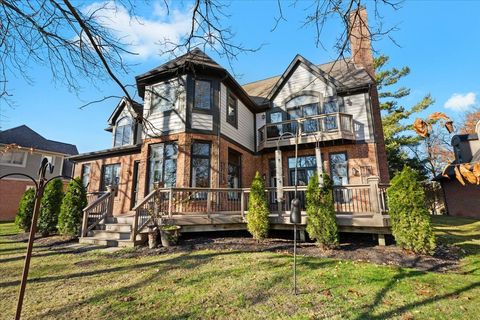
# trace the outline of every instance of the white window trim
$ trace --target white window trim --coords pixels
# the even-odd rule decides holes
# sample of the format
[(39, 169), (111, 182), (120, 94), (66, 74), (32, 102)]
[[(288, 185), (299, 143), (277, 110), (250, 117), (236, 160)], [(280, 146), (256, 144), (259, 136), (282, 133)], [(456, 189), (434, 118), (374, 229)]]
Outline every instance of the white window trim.
[(21, 164), (8, 163), (0, 162), (0, 166), (20, 167), (25, 168), (27, 163), (28, 153), (23, 151), (16, 151), (19, 152), (23, 152), (24, 154), (23, 163)]

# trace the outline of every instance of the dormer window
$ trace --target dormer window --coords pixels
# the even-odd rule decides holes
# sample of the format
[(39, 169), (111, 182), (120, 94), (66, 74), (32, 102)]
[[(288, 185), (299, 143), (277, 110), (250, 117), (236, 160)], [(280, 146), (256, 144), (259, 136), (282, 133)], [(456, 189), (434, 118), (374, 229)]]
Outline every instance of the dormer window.
[(132, 126), (131, 119), (128, 117), (123, 117), (117, 122), (115, 130), (114, 142), (114, 146), (117, 147), (131, 144), (132, 142)]

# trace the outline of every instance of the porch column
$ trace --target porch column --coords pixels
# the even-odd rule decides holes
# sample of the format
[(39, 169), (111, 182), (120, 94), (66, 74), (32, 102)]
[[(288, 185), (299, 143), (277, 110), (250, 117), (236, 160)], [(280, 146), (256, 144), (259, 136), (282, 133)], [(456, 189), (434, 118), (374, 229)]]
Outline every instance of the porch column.
[(380, 208), (379, 195), (379, 189), (378, 187), (380, 178), (376, 176), (372, 176), (367, 178), (367, 182), (369, 186), (370, 204), (372, 210), (374, 214), (381, 214)]

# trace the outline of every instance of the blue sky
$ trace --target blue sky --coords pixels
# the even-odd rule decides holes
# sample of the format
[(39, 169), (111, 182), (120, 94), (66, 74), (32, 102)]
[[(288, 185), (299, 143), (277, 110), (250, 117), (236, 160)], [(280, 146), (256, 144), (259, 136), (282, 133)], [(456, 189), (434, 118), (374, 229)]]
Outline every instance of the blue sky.
[[(480, 65), (479, 60), (480, 45), (477, 20), (480, 9), (480, 2), (470, 1), (406, 1), (398, 11), (387, 9), (382, 12), (385, 28), (398, 26), (398, 30), (390, 34), (401, 47), (386, 38), (374, 43), (375, 50), (391, 57), (390, 66), (400, 67), (408, 64), (412, 73), (402, 81), (402, 85), (411, 88), (411, 95), (401, 102), (407, 106), (419, 101), (425, 94), (431, 93), (437, 103), (427, 112), (441, 111), (458, 120), (465, 111), (476, 107), (478, 103)], [(113, 82), (103, 82), (93, 86), (89, 80), (81, 82), (83, 87), (79, 93), (69, 92), (61, 83), (53, 81), (49, 69), (41, 66), (30, 65), (30, 75), (35, 83), (29, 84), (21, 77), (9, 79), (15, 105), (14, 110), (0, 100), (1, 130), (24, 124), (29, 126), (47, 138), (76, 144), (81, 153), (111, 147), (111, 135), (104, 130), (108, 118), (118, 101), (112, 100), (90, 106), (82, 110), (78, 108), (85, 103), (105, 96), (122, 94)], [(335, 59), (336, 53), (332, 46), (340, 26), (334, 22), (324, 31), (323, 39), (326, 49), (315, 47), (313, 28), (302, 28), (303, 10), (309, 3), (299, 1), (296, 9), (284, 4), (283, 11), (287, 21), (282, 22), (275, 31), (271, 32), (277, 10), (276, 1), (232, 1), (227, 9), (231, 17), (224, 22), (236, 33), (235, 40), (249, 47), (264, 46), (257, 52), (240, 55), (238, 61), (233, 62), (234, 71), (240, 83), (246, 83), (282, 73), (298, 52), (314, 63), (322, 63)], [(134, 83), (134, 77), (164, 62), (156, 53), (158, 49), (154, 44), (160, 34), (165, 33), (174, 38), (185, 29), (188, 3), (181, 7), (171, 6), (170, 16), (166, 18), (160, 2), (153, 1), (148, 8), (139, 8), (137, 20), (141, 19), (143, 23), (134, 27), (120, 15), (116, 27), (119, 31), (139, 35), (130, 39), (142, 43), (137, 49), (142, 55), (128, 60), (135, 65), (129, 74), (122, 78), (127, 83)], [(366, 2), (370, 22), (375, 22), (372, 3)], [(210, 52), (206, 52), (223, 65), (227, 66), (226, 61)]]

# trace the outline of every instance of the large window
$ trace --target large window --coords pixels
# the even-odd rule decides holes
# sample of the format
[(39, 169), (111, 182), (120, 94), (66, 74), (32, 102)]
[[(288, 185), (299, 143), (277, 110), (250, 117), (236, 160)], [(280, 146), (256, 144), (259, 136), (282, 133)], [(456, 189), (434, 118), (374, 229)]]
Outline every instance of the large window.
[(232, 92), (228, 92), (227, 97), (227, 107), (226, 122), (230, 124), (236, 128), (238, 128), (238, 101), (236, 97), (234, 96)]
[(334, 186), (348, 185), (348, 167), (347, 154), (344, 152), (341, 153), (331, 153), (329, 156), (330, 167), (332, 182)]
[(87, 188), (89, 184), (90, 180), (90, 176), (91, 166), (90, 164), (83, 164), (82, 166), (81, 175), (82, 183), (85, 188)]
[(210, 110), (211, 108), (212, 96), (211, 87), (211, 83), (210, 81), (200, 80), (195, 80), (195, 89), (194, 104), (194, 108), (206, 110)]
[(100, 189), (101, 187), (101, 191), (106, 191), (108, 185), (109, 186), (118, 186), (120, 178), (120, 164), (108, 164), (110, 165), (105, 165), (103, 166), (101, 183)]
[[(326, 114), (330, 113), (343, 112), (343, 100), (334, 96), (330, 96), (325, 98), (323, 108), (323, 113)], [(337, 119), (336, 116), (325, 117), (324, 128), (326, 130), (334, 130), (338, 129)]]
[[(313, 116), (318, 115), (318, 103), (311, 103), (305, 105), (297, 106), (293, 108), (288, 110), (289, 118), (291, 120), (300, 118), (304, 118)], [(317, 120), (313, 119), (311, 120), (307, 120), (303, 122), (303, 126), (302, 131), (305, 133), (310, 133), (318, 131), (318, 125)], [(292, 122), (290, 132), (295, 133), (297, 128), (296, 129), (297, 124)]]
[(131, 144), (132, 136), (132, 128), (131, 119), (128, 117), (122, 117), (117, 123), (115, 129), (114, 145), (115, 147), (127, 145)]
[(191, 187), (210, 187), (210, 149), (211, 147), (210, 143), (204, 142), (195, 142), (192, 144), (191, 159)]
[[(313, 154), (312, 156), (298, 156), (297, 175), (298, 186), (303, 186), (307, 185), (309, 180), (316, 172), (317, 168), (316, 162), (316, 158)], [(288, 160), (289, 173), (290, 185), (295, 185), (295, 166), (296, 158), (291, 156)]]
[[(241, 188), (241, 154), (233, 150), (229, 149), (228, 152), (228, 157), (227, 180), (229, 188)], [(239, 196), (238, 192), (232, 192), (228, 194), (228, 200), (238, 200)]]
[(5, 165), (18, 166), (25, 166), (26, 162), (26, 153), (22, 151), (15, 151), (1, 152), (0, 150), (0, 163)]
[(173, 82), (165, 82), (152, 87), (151, 98), (151, 109), (150, 113), (153, 113), (169, 111), (174, 109), (177, 97), (176, 91), (178, 86)]
[(174, 141), (170, 143), (163, 143), (150, 145), (150, 155), (149, 162), (150, 166), (149, 177), (149, 192), (153, 191), (155, 183), (162, 187), (175, 187), (176, 183), (176, 167), (177, 163), (178, 147)]

